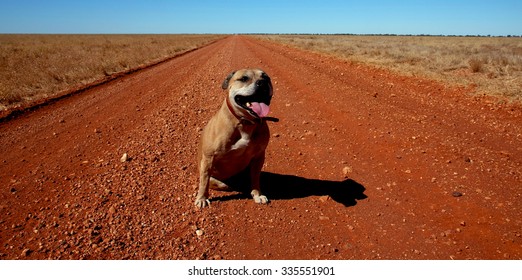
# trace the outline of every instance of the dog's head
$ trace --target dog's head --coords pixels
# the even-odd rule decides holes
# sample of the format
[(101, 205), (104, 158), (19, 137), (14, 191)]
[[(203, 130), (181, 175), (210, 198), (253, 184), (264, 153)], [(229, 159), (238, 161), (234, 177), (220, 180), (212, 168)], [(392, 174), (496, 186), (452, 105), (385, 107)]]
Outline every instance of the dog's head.
[(242, 69), (233, 72), (228, 75), (222, 84), (222, 88), (228, 91), (228, 102), (233, 106), (233, 110), (242, 117), (252, 120), (264, 118), (269, 114), (269, 107), (273, 93), (270, 77), (266, 73), (259, 69)]

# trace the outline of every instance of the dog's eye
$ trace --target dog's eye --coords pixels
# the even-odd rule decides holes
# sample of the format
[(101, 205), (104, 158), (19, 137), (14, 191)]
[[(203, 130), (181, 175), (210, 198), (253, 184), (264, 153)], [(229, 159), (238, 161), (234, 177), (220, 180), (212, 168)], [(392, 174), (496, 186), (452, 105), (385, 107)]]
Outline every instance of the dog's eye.
[(243, 82), (245, 82), (249, 80), (249, 77), (247, 76), (243, 76), (238, 79), (236, 80)]

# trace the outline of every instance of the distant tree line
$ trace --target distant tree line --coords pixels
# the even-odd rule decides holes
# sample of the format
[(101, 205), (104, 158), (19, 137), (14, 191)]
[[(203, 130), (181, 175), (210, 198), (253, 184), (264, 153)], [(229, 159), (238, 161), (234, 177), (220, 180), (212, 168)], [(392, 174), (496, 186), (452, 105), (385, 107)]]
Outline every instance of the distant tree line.
[(518, 38), (522, 38), (522, 35), (449, 35), (417, 34), (365, 34), (343, 33), (239, 33), (246, 35), (332, 35), (337, 36), (335, 35), (344, 36), (409, 36), (416, 37), (414, 36), (423, 37), (497, 37)]

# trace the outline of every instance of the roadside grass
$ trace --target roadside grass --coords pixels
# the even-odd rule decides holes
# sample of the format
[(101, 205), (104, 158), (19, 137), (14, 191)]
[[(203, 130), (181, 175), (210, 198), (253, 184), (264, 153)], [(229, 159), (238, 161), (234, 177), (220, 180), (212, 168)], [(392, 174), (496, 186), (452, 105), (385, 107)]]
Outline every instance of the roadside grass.
[(349, 60), (386, 68), (410, 76), (419, 76), (437, 80), (454, 85), (473, 86), (478, 95), (496, 96), (511, 102), (522, 102), (522, 38), (492, 37), (449, 37), (427, 36), (365, 36), (343, 35), (259, 35), (258, 38), (274, 41), (308, 50), (330, 54)]
[(59, 92), (95, 82), (113, 74), (129, 70), (166, 59), (182, 52), (193, 49), (223, 37), (219, 35), (34, 35), (0, 34), (0, 111), (4, 109), (35, 100), (52, 96)]

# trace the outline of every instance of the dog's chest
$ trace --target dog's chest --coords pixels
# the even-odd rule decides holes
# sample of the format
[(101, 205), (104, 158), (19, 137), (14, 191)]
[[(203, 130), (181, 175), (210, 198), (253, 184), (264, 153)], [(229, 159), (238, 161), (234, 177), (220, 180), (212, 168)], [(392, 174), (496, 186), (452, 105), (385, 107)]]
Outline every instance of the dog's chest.
[(240, 136), (238, 140), (234, 142), (230, 149), (232, 151), (244, 151), (249, 145), (251, 141), (251, 133), (246, 132), (244, 131), (240, 131)]

